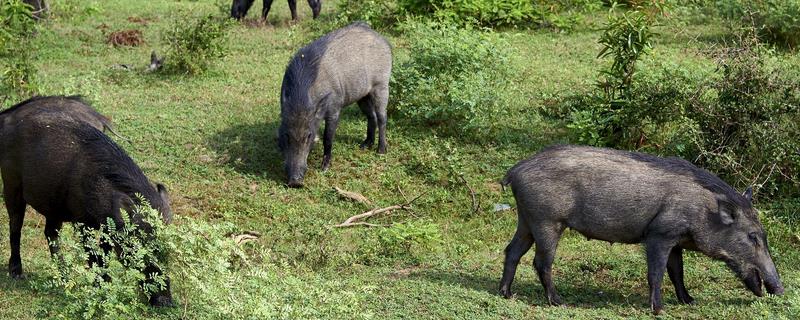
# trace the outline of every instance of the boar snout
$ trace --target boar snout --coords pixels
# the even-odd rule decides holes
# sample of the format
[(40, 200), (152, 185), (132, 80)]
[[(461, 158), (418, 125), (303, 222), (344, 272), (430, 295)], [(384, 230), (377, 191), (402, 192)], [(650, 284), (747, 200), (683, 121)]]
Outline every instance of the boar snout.
[(304, 186), (303, 179), (304, 178), (297, 176), (299, 177), (294, 177), (290, 178), (287, 184), (289, 187), (294, 188), (300, 188)]

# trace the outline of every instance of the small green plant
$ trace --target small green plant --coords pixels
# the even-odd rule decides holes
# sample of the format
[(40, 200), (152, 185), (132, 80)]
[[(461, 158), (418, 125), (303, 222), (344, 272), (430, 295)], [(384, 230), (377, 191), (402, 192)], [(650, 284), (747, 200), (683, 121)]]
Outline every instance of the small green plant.
[(414, 222), (399, 223), (391, 226), (380, 231), (379, 236), (384, 255), (392, 257), (406, 257), (413, 260), (421, 258), (423, 254), (418, 251), (429, 252), (435, 250), (442, 242), (442, 235), (437, 224), (424, 221), (412, 221)]
[(607, 145), (623, 145), (642, 138), (641, 129), (637, 124), (641, 121), (641, 116), (646, 114), (637, 106), (633, 105), (632, 89), (637, 63), (651, 48), (651, 42), (654, 35), (651, 28), (655, 22), (653, 15), (639, 8), (617, 14), (613, 5), (598, 43), (603, 46), (597, 58), (612, 58), (611, 65), (601, 71), (600, 79), (596, 84), (597, 94), (587, 105), (575, 110), (571, 116), (572, 123), (567, 126), (575, 132), (578, 140), (583, 143), (600, 146)]
[(165, 31), (164, 41), (168, 47), (164, 70), (170, 72), (196, 75), (201, 74), (208, 70), (214, 61), (225, 56), (228, 52), (227, 31), (231, 23), (229, 19), (209, 15), (195, 20), (183, 19), (176, 20), (171, 27)]
[[(160, 265), (159, 261), (164, 261), (162, 242), (152, 241), (153, 234), (146, 233), (130, 220), (129, 215), (122, 215), (125, 222), (124, 226), (117, 226), (110, 217), (105, 225), (98, 229), (88, 229), (79, 224), (62, 229), (58, 243), (61, 250), (51, 266), (51, 279), (42, 285), (45, 289), (60, 291), (70, 303), (53, 312), (69, 318), (106, 319), (133, 318), (147, 309), (142, 297), (161, 290), (165, 284), (166, 278), (162, 275), (144, 274), (145, 266), (153, 263)], [(142, 205), (133, 210), (138, 217), (144, 215), (157, 234), (163, 228), (158, 213), (147, 205)], [(102, 246), (103, 243), (112, 245), (115, 250), (105, 251)]]
[(409, 118), (420, 119), (430, 125), (442, 125), (464, 131), (492, 123), (491, 119), (503, 114), (503, 99), (501, 94), (506, 88), (505, 76), (508, 71), (508, 54), (502, 39), (492, 32), (483, 32), (430, 22), (405, 22), (402, 27), (412, 40), (410, 44), (410, 59), (398, 65), (393, 72), (393, 81), (392, 88), (395, 93), (392, 100), (395, 107)]

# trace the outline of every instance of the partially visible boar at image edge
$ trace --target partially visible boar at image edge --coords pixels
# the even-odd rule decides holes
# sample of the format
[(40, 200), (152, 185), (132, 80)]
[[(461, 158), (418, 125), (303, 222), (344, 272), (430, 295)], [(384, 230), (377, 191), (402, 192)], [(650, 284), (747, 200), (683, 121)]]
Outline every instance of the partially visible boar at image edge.
[(356, 102), (367, 119), (366, 139), (361, 143), (361, 148), (371, 148), (374, 144), (376, 128), (378, 132), (378, 153), (385, 153), (387, 148), (386, 137), (387, 107), (389, 95), (389, 85), (392, 63), (391, 48), (388, 41), (363, 22), (357, 22), (327, 34), (298, 51), (287, 66), (281, 88), (281, 123), (278, 133), (278, 143), (283, 155), (288, 187), (301, 187), (307, 168), (307, 159), (312, 148), (321, 123), (326, 122), (323, 137), (323, 171), (328, 169), (331, 162), (333, 141), (341, 109)]
[(679, 158), (664, 158), (638, 153), (582, 146), (559, 145), (544, 149), (529, 159), (521, 161), (509, 170), (501, 184), (511, 185), (518, 209), (518, 223), (516, 233), (507, 247), (500, 292), (505, 297), (511, 297), (511, 286), (520, 258), (535, 244), (534, 266), (550, 304), (562, 304), (553, 283), (551, 270), (559, 238), (565, 228), (571, 228), (589, 238), (622, 243), (644, 243), (646, 254), (651, 308), (656, 315), (662, 310), (661, 283), (666, 270), (676, 290), (679, 302), (690, 304), (694, 301), (684, 284), (682, 249), (697, 250), (715, 259), (724, 261), (754, 295), (763, 296), (762, 283), (770, 294), (782, 294), (784, 289), (769, 250), (765, 231), (752, 204), (752, 190), (748, 188), (742, 195), (711, 173)]
[[(39, 109), (24, 105), (27, 101), (0, 113), (0, 170), (2, 174), (3, 194), (9, 217), (10, 243), (9, 275), (13, 278), (23, 278), (23, 270), (20, 252), (22, 230), (26, 209), (29, 205), (45, 217), (44, 233), (52, 256), (56, 256), (59, 249), (58, 240), (59, 232), (64, 222), (80, 223), (87, 231), (102, 228), (107, 232), (106, 223), (110, 218), (120, 230), (126, 223), (125, 214), (137, 230), (142, 230), (146, 241), (152, 241), (152, 227), (134, 208), (140, 204), (139, 195), (161, 214), (165, 222), (170, 222), (172, 214), (166, 189), (162, 184), (153, 185), (128, 155), (115, 143), (94, 125), (83, 121), (73, 113), (45, 108)], [(173, 306), (169, 279), (165, 279), (160, 290), (149, 295), (149, 303), (154, 306)], [(142, 281), (145, 286), (157, 284), (151, 275), (163, 275), (163, 271), (157, 262), (147, 261), (140, 271), (148, 277)], [(97, 253), (89, 252), (89, 265), (105, 264), (104, 259)], [(101, 239), (100, 248), (107, 252), (114, 248), (115, 244)]]

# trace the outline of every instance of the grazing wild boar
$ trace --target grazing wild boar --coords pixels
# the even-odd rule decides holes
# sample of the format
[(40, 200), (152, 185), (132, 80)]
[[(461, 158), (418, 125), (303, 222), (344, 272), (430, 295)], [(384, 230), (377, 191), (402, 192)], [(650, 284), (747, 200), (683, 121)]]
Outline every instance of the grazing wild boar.
[(108, 131), (120, 138), (127, 141), (130, 141), (116, 132), (109, 118), (99, 113), (94, 109), (79, 96), (41, 96), (31, 98), (20, 103), (13, 108), (3, 111), (3, 121), (6, 123), (15, 123), (32, 114), (39, 114), (43, 112), (56, 112), (61, 113), (68, 117), (84, 122), (101, 131)]
[(512, 294), (510, 288), (520, 259), (535, 242), (534, 266), (549, 302), (554, 305), (562, 302), (552, 282), (551, 269), (559, 239), (564, 228), (571, 228), (589, 238), (622, 243), (643, 243), (646, 250), (651, 309), (657, 314), (662, 310), (661, 285), (665, 270), (674, 284), (678, 300), (689, 305), (694, 301), (684, 285), (682, 249), (695, 250), (725, 262), (754, 294), (762, 296), (762, 281), (769, 293), (782, 294), (784, 290), (769, 251), (765, 232), (752, 205), (752, 192), (749, 188), (742, 195), (716, 176), (679, 158), (665, 158), (639, 153), (581, 146), (560, 145), (546, 148), (527, 160), (523, 160), (509, 170), (501, 184), (511, 185), (518, 208), (518, 224), (516, 233), (505, 250), (506, 256), (500, 288), (501, 295), (509, 298)]
[(281, 123), (278, 134), (279, 147), (283, 154), (289, 187), (301, 187), (307, 167), (307, 160), (321, 122), (325, 121), (323, 140), (324, 153), (322, 171), (329, 169), (334, 136), (342, 108), (356, 102), (367, 118), (367, 135), (360, 148), (371, 148), (374, 142), (376, 127), (379, 131), (377, 153), (386, 153), (386, 137), (387, 107), (389, 92), (389, 82), (392, 64), (391, 47), (387, 41), (363, 22), (358, 22), (331, 32), (299, 50), (289, 63), (284, 76), (281, 91)]
[[(64, 222), (81, 223), (84, 228), (95, 229), (103, 227), (110, 217), (117, 227), (124, 226), (123, 214), (129, 213), (129, 220), (148, 237), (153, 228), (133, 209), (139, 202), (138, 193), (169, 222), (171, 214), (166, 188), (162, 185), (152, 185), (139, 168), (125, 152), (97, 128), (59, 112), (38, 111), (32, 112), (23, 118), (16, 118), (18, 109), (25, 106), (18, 105), (0, 113), (0, 170), (3, 182), (3, 194), (9, 217), (11, 256), (9, 262), (9, 273), (12, 278), (22, 278), (23, 272), (20, 256), (20, 240), (26, 206), (30, 205), (46, 218), (44, 233), (50, 245), (51, 254), (55, 255), (58, 250), (58, 232)], [(173, 304), (167, 279), (165, 288), (149, 297), (150, 303), (155, 306), (167, 306)], [(152, 261), (142, 270), (146, 274), (162, 274), (162, 270)], [(91, 255), (90, 264), (103, 263), (97, 255)], [(112, 244), (103, 242), (100, 246), (106, 250), (112, 249)]]
[[(245, 17), (255, 1), (256, 0), (233, 0), (231, 11), (231, 17), (239, 20)], [(308, 0), (308, 3), (312, 10), (313, 18), (316, 19), (320, 13), (322, 4), (322, 0)], [(267, 16), (271, 7), (273, 0), (264, 0), (262, 10), (262, 20), (266, 21)], [(296, 0), (288, 0), (290, 10), (293, 22), (297, 20)]]

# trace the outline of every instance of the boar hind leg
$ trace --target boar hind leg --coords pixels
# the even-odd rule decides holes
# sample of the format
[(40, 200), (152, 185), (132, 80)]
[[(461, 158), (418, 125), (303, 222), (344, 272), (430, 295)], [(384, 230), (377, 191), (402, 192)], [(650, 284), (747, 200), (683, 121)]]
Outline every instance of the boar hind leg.
[(288, 3), (290, 10), (292, 18), (292, 21), (296, 21), (297, 19), (296, 0), (288, 0)]
[(362, 112), (366, 116), (367, 120), (367, 131), (365, 140), (361, 143), (360, 148), (363, 149), (368, 149), (372, 147), (374, 143), (375, 136), (375, 132), (377, 125), (377, 118), (375, 110), (374, 105), (370, 96), (368, 96), (358, 101), (358, 104)]
[(323, 138), (323, 149), (324, 149), (322, 170), (325, 171), (329, 169), (332, 156), (332, 144), (333, 146), (335, 132), (338, 125), (339, 118), (338, 114), (331, 116), (329, 116), (326, 120)]
[(691, 304), (695, 301), (689, 294), (684, 282), (684, 275), (682, 255), (682, 248), (678, 246), (674, 246), (670, 252), (667, 262), (667, 271), (671, 281), (675, 287), (676, 295), (679, 301), (686, 304)]
[(372, 94), (373, 105), (376, 113), (379, 139), (379, 142), (377, 152), (384, 155), (387, 151), (386, 133), (387, 117), (387, 108), (389, 92), (388, 90), (388, 86), (384, 86), (376, 89)]
[[(11, 254), (8, 266), (9, 274), (12, 278), (17, 279), (23, 278), (23, 271), (20, 253), (21, 239), (21, 232), (24, 219), (26, 204), (21, 192), (20, 187), (10, 186), (11, 182), (7, 182), (8, 184), (4, 186), (4, 196), (9, 217), (10, 245)], [(5, 177), (4, 177), (5, 182), (10, 180)]]
[(516, 271), (517, 267), (521, 258), (531, 247), (534, 241), (529, 229), (520, 224), (514, 236), (508, 245), (505, 250), (505, 259), (503, 273), (500, 285), (500, 294), (504, 297), (509, 299), (512, 295), (511, 287)]
[(321, 10), (321, 0), (308, 0), (308, 3), (312, 10), (313, 17), (314, 19), (318, 18), (319, 15)]
[(552, 280), (552, 265), (554, 261), (557, 245), (564, 227), (559, 224), (548, 224), (542, 223), (531, 229), (534, 236), (536, 246), (535, 251), (534, 266), (544, 290), (549, 303), (553, 305), (558, 305), (562, 304), (561, 299), (557, 292)]
[(662, 307), (661, 287), (669, 256), (674, 244), (668, 242), (663, 239), (649, 239), (646, 243), (646, 252), (648, 268), (648, 280), (650, 295), (650, 299), (651, 309), (655, 315), (660, 314)]
[(273, 0), (265, 0), (263, 1), (262, 12), (262, 19), (265, 23), (267, 20), (267, 16), (270, 10)]

